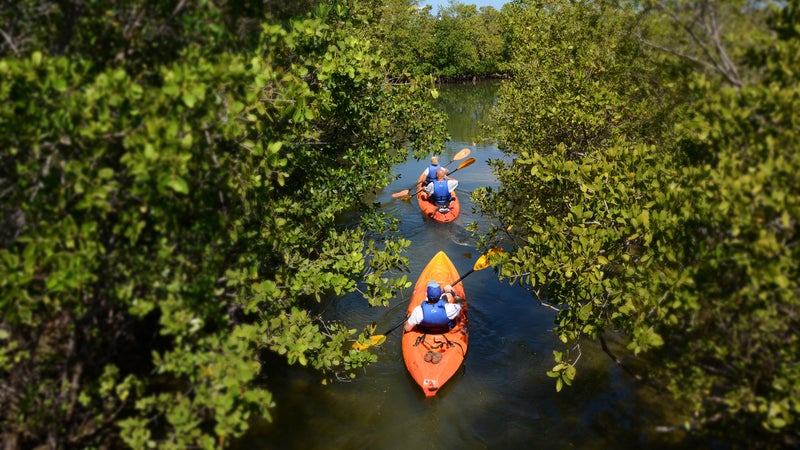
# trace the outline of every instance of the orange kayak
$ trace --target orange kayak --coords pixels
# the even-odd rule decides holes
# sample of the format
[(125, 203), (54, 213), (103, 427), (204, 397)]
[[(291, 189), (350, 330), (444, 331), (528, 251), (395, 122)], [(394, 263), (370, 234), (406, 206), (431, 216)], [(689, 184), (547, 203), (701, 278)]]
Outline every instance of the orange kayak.
[(425, 216), (439, 222), (446, 223), (451, 222), (456, 219), (460, 212), (460, 202), (457, 197), (456, 192), (452, 192), (453, 199), (450, 203), (448, 207), (444, 208), (439, 207), (433, 203), (428, 201), (422, 197), (423, 193), (422, 191), (417, 193), (417, 200), (419, 205)]
[[(417, 327), (402, 335), (402, 354), (407, 369), (415, 381), (422, 389), (426, 397), (432, 397), (458, 370), (462, 364), (467, 353), (468, 343), (467, 303), (463, 287), (460, 283), (452, 287), (463, 300), (460, 316), (455, 321), (455, 326), (444, 334), (423, 334)], [(444, 252), (439, 251), (423, 270), (415, 285), (407, 312), (409, 316), (413, 309), (426, 299), (426, 286), (429, 280), (435, 280), (442, 286), (453, 283), (459, 279), (459, 275), (454, 265)]]

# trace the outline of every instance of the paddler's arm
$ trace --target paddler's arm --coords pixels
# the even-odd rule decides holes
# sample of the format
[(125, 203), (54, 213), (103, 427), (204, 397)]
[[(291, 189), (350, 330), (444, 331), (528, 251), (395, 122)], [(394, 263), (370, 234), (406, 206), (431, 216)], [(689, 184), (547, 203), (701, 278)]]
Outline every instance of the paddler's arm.
[(461, 297), (459, 297), (457, 293), (452, 286), (448, 284), (444, 287), (443, 291), (447, 296), (448, 294), (448, 302), (453, 303), (461, 303), (462, 301)]
[(433, 193), (433, 183), (429, 183), (423, 188), (422, 193), (423, 191), (422, 199), (427, 200)]
[(429, 169), (426, 167), (418, 178), (418, 184), (419, 188), (424, 188), (428, 173)]
[(411, 331), (417, 324), (421, 322), (422, 318), (422, 311), (420, 306), (413, 309), (411, 314), (406, 321), (404, 325), (404, 332)]

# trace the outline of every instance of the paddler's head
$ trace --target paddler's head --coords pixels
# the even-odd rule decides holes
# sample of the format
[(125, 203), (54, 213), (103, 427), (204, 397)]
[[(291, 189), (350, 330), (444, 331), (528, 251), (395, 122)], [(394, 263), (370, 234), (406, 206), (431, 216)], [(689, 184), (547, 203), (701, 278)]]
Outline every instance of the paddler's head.
[(442, 289), (436, 281), (429, 281), (427, 285), (427, 302), (438, 302), (441, 297), (442, 293)]

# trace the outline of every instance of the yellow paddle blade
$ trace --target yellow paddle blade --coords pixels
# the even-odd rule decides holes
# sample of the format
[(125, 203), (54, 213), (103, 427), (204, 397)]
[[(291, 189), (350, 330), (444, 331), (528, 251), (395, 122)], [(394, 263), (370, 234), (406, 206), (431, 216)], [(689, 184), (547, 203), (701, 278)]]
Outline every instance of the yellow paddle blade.
[(490, 265), (487, 255), (482, 255), (475, 263), (473, 267), (474, 270), (480, 270), (484, 269)]
[(459, 165), (456, 170), (459, 170), (464, 168), (472, 164), (476, 161), (475, 158), (470, 158), (466, 160)]
[(362, 343), (358, 342), (354, 342), (351, 347), (358, 350), (363, 350), (375, 345), (380, 345), (384, 343), (386, 339), (386, 335), (374, 335), (369, 337), (369, 342)]
[(499, 247), (495, 247), (487, 251), (486, 255), (490, 257), (497, 255), (501, 255), (505, 253), (505, 251), (501, 248)]
[(478, 258), (474, 265), (473, 270), (481, 270), (491, 265), (491, 258), (497, 255), (504, 253), (502, 249), (498, 247), (491, 249), (485, 254)]

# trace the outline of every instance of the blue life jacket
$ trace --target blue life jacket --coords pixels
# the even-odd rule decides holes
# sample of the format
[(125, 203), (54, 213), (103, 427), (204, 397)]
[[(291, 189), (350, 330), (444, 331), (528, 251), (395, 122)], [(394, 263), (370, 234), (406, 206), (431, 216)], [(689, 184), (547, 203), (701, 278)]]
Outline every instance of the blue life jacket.
[(426, 185), (436, 180), (436, 174), (437, 170), (442, 166), (438, 165), (430, 165), (428, 169), (427, 177), (425, 183)]
[(435, 181), (433, 190), (432, 199), (435, 203), (448, 203), (451, 199), (451, 195), (449, 191), (448, 184), (448, 180), (443, 180), (441, 181)]
[(443, 299), (440, 299), (437, 303), (430, 303), (426, 301), (421, 304), (423, 315), (423, 319), (420, 325), (424, 327), (439, 328), (449, 327), (451, 324), (445, 309), (445, 303)]

